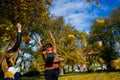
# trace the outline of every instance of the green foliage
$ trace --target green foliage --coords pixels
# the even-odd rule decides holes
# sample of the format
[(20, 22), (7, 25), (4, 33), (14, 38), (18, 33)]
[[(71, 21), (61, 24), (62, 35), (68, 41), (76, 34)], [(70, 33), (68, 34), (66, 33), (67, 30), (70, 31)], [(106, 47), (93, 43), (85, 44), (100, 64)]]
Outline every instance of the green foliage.
[[(118, 7), (118, 8), (112, 11), (111, 15), (110, 19), (111, 17), (111, 21), (112, 23), (110, 24), (115, 25), (120, 25), (120, 7)], [(119, 28), (120, 28), (120, 27), (119, 26)]]
[[(88, 43), (95, 46), (96, 45), (96, 50), (101, 53), (99, 57), (103, 59), (104, 59), (105, 63), (106, 61), (107, 67), (112, 67), (111, 63), (113, 59), (114, 60), (116, 58), (117, 54), (116, 50), (115, 52), (115, 47), (116, 41), (119, 42), (119, 38), (118, 40), (119, 35), (118, 35), (120, 31), (120, 26), (119, 28), (120, 22), (119, 24), (120, 19), (119, 18), (120, 14), (119, 11), (120, 13), (120, 8), (118, 8), (112, 12), (110, 18), (102, 18), (104, 19), (104, 23), (99, 22), (97, 19), (94, 21), (91, 27), (89, 39), (88, 41), (90, 42)], [(98, 41), (102, 41), (102, 47), (99, 46), (99, 48), (96, 44), (96, 43), (100, 42)]]

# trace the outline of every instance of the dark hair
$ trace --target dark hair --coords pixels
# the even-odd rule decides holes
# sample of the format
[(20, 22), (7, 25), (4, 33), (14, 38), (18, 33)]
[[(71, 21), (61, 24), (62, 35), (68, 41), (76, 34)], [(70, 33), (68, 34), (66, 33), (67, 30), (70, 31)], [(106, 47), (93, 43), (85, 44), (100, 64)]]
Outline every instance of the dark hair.
[(41, 49), (41, 51), (45, 51), (47, 49), (45, 48), (53, 47), (51, 43), (47, 43), (43, 45)]

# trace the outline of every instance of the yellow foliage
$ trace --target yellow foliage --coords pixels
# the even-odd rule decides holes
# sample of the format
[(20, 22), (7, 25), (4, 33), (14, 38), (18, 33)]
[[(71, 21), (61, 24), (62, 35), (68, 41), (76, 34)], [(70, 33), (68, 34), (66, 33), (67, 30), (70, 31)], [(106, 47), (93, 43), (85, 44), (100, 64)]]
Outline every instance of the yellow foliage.
[(24, 42), (29, 42), (30, 40), (30, 36), (23, 36), (22, 38)]
[(10, 28), (8, 27), (6, 27), (6, 30), (10, 30)]
[(96, 21), (99, 23), (105, 23), (105, 20), (102, 18), (98, 18)]
[(10, 39), (10, 37), (3, 37), (2, 41), (4, 42)]
[(113, 60), (113, 65), (116, 69), (120, 69), (120, 57), (119, 59)]
[(85, 47), (89, 44), (85, 41), (84, 40), (83, 44)]
[(101, 58), (99, 58), (100, 63), (103, 64), (106, 62)]
[(83, 52), (84, 49), (80, 48), (78, 48), (79, 53), (80, 52)]
[(85, 39), (85, 38), (87, 35), (84, 31), (81, 35), (80, 39), (82, 40)]
[(103, 45), (101, 40), (100, 42), (99, 40), (98, 45), (101, 47)]
[(69, 33), (68, 38), (74, 38), (76, 37), (72, 34), (70, 34)]
[[(117, 72), (112, 72), (108, 74), (104, 73), (96, 73), (84, 74), (80, 75), (82, 74), (71, 75), (59, 77), (59, 80), (120, 80), (119, 73)], [(114, 77), (113, 78), (113, 76), (114, 76)]]
[(43, 13), (40, 14), (43, 16), (43, 17), (47, 15), (44, 11)]

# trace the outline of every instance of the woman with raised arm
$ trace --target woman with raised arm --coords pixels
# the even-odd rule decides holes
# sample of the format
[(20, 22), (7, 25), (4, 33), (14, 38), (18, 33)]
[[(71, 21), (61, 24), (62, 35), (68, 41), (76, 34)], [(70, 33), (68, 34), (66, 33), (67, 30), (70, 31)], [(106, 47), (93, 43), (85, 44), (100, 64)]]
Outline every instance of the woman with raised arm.
[(21, 24), (20, 23), (16, 23), (18, 24), (16, 25), (18, 29), (17, 37), (16, 41), (12, 40), (10, 40), (8, 44), (6, 46), (4, 50), (4, 52), (0, 61), (1, 61), (2, 69), (4, 73), (4, 80), (20, 80), (20, 79), (15, 77), (16, 71), (19, 70), (14, 68), (14, 70), (12, 66), (13, 66), (16, 64), (16, 60), (18, 56), (19, 52), (18, 54), (18, 49), (20, 45), (21, 41), (22, 34), (21, 33)]
[(55, 40), (50, 30), (49, 33), (52, 39), (54, 45), (52, 47), (52, 44), (50, 43), (44, 45), (43, 46), (41, 42), (41, 38), (42, 37), (38, 36), (38, 40), (39, 46), (42, 48), (40, 50), (42, 54), (44, 61), (45, 62), (41, 64), (44, 64), (45, 68), (45, 74), (44, 72), (45, 78), (47, 80), (58, 80), (59, 72), (60, 62), (57, 56), (58, 56), (56, 48), (56, 45)]

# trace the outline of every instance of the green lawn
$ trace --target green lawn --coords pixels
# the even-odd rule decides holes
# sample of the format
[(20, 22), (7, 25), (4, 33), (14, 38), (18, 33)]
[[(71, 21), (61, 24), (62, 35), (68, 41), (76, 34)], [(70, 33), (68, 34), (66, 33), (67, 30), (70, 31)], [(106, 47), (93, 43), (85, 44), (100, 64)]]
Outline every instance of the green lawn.
[[(120, 72), (113, 72), (107, 73), (103, 72), (105, 73), (81, 73), (69, 74), (62, 76), (59, 77), (59, 80), (120, 80)], [(43, 76), (42, 77), (38, 76), (34, 77), (24, 77), (20, 80), (45, 80)]]

